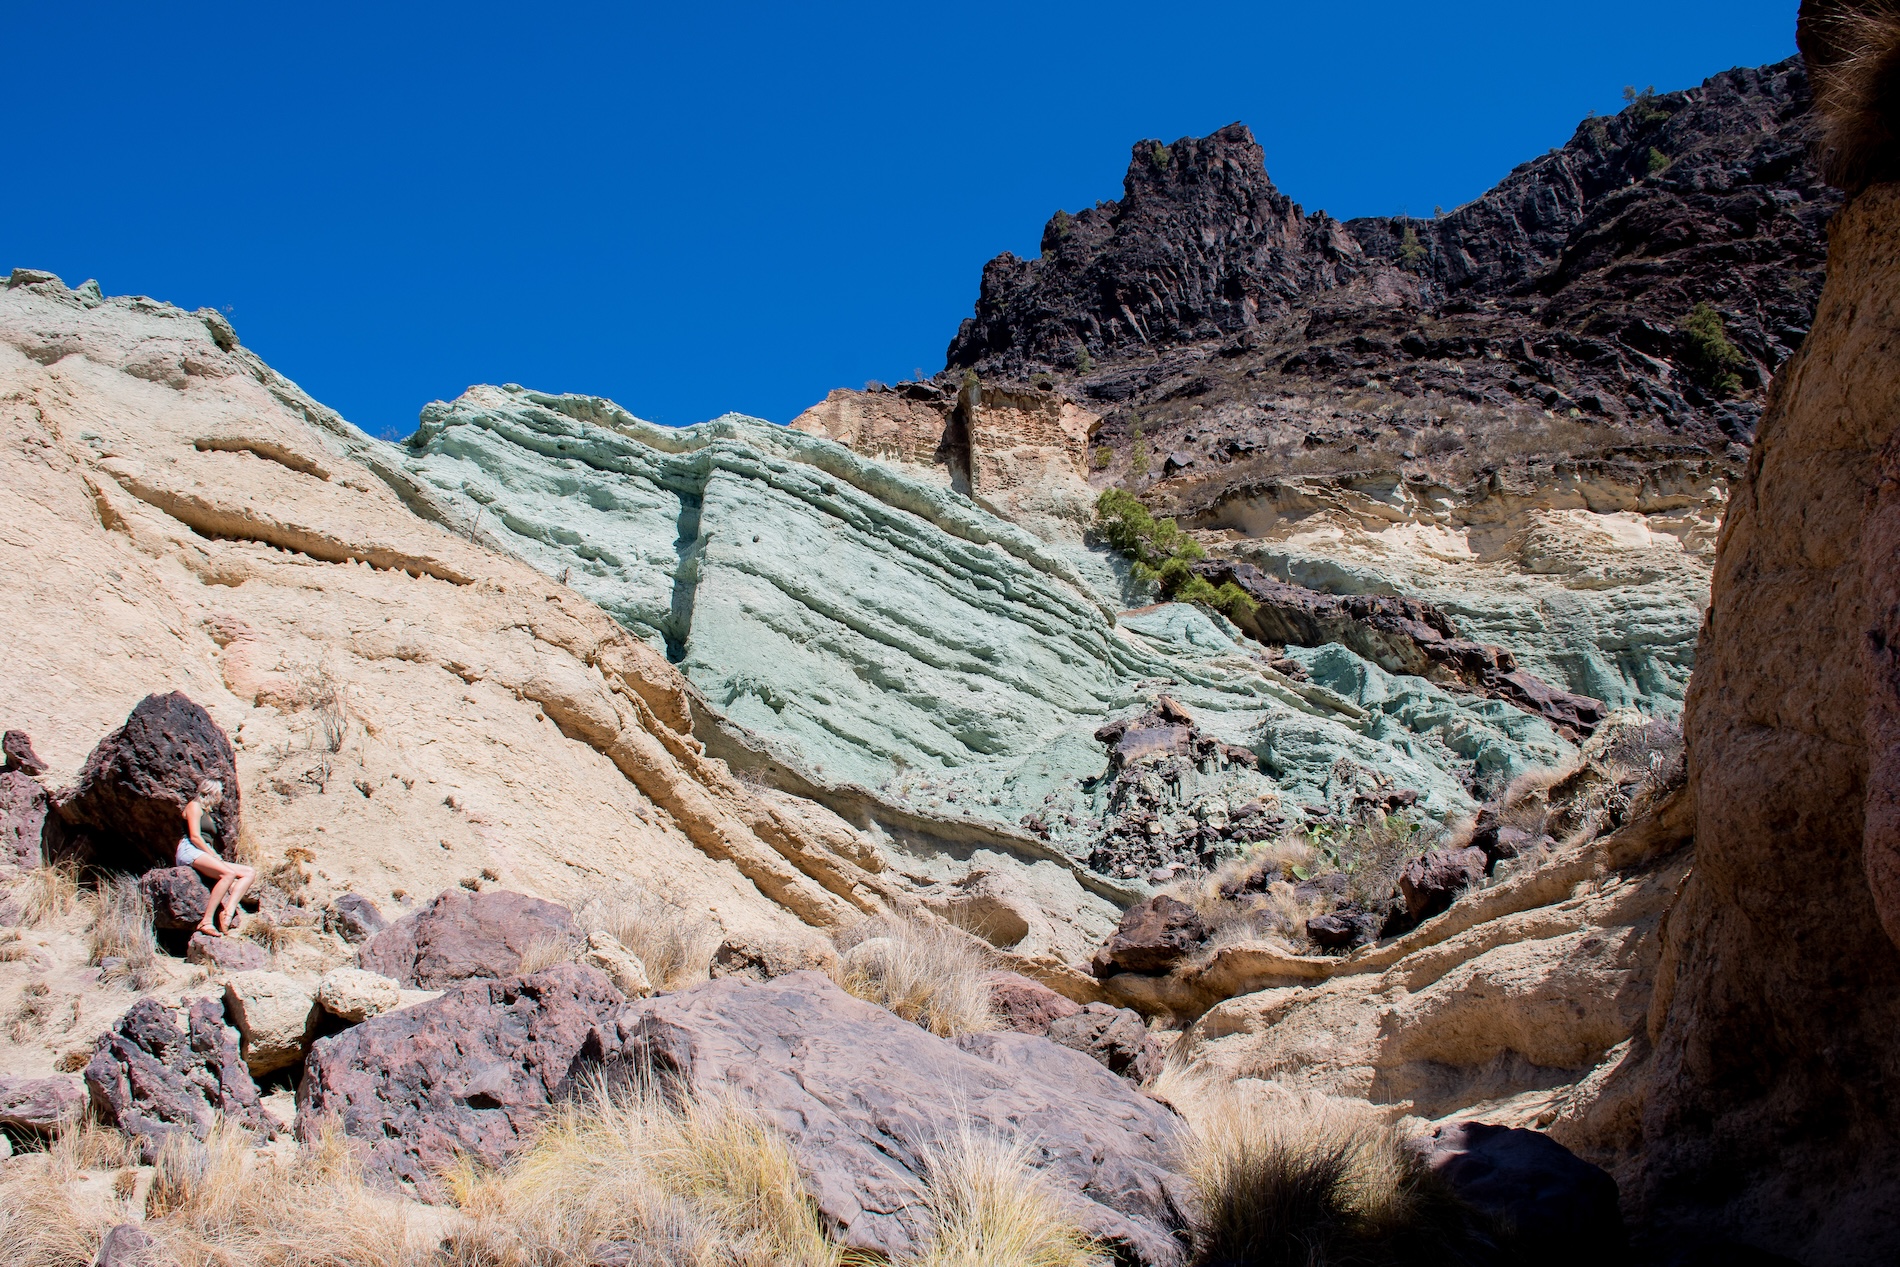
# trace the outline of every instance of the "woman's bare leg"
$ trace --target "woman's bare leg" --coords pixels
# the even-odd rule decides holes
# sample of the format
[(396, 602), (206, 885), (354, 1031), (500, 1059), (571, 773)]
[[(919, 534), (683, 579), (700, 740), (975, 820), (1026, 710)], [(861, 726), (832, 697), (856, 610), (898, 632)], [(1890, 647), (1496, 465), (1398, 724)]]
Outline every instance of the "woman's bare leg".
[(205, 913), (196, 930), (211, 936), (222, 936), (222, 931), (214, 921), (219, 911), (221, 900), (236, 878), (236, 869), (208, 856), (202, 855), (192, 861), (192, 866), (201, 876), (214, 881), (206, 906)]
[(247, 865), (233, 864), (231, 869), (235, 872), (234, 881), (224, 896), (219, 921), (220, 927), (228, 933), (242, 896), (255, 880), (255, 869)]

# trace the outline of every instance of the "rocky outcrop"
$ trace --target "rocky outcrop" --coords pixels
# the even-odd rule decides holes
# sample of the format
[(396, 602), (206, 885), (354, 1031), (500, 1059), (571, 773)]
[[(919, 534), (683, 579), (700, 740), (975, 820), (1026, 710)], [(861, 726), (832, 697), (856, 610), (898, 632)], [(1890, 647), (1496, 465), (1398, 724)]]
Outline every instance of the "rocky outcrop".
[(1783, 372), (1725, 526), (1684, 722), (1696, 835), (1696, 866), (1668, 923), (1664, 967), (1647, 1032), (1656, 1045), (1656, 1079), (1644, 1115), (1647, 1210), (1706, 1235), (1721, 1232), (1799, 1260), (1873, 1264), (1900, 1256), (1895, 1220), (1900, 1170), (1900, 1048), (1900, 949), (1896, 949), (1895, 774), (1892, 752), (1895, 561), (1893, 456), (1900, 430), (1894, 367), (1900, 354), (1900, 186), (1880, 184), (1863, 191), (1834, 221), (1826, 286), (1807, 342)]
[(34, 752), (29, 735), (22, 730), (7, 730), (0, 738), (0, 773), (18, 773), (35, 777), (47, 771), (46, 763)]
[(1200, 948), (1210, 933), (1193, 907), (1168, 894), (1159, 894), (1131, 907), (1098, 953), (1092, 966), (1098, 977), (1120, 972), (1152, 974), (1166, 972)]
[(342, 967), (326, 972), (319, 982), (315, 997), (319, 1007), (326, 1013), (348, 1023), (356, 1024), (401, 1006), (403, 991), (397, 982), (375, 973), (356, 968)]
[(1540, 1132), (1466, 1120), (1434, 1130), (1422, 1147), (1429, 1165), (1463, 1199), (1509, 1231), (1513, 1248), (1533, 1262), (1582, 1266), (1608, 1262), (1629, 1251), (1616, 1182), (1607, 1174)]
[(206, 711), (179, 691), (149, 695), (138, 703), (122, 726), (101, 740), (87, 760), (74, 789), (61, 795), (58, 810), (65, 823), (88, 833), (99, 864), (133, 871), (171, 863), (184, 830), (182, 811), (202, 780), (217, 780), (224, 786), (224, 802), (217, 814), (226, 841), (235, 842), (241, 829), (241, 796), (235, 754), (226, 735)]
[(702, 1092), (735, 1092), (785, 1130), (818, 1207), (846, 1245), (883, 1254), (902, 1253), (922, 1239), (917, 1200), (930, 1148), (965, 1128), (1036, 1142), (1040, 1177), (1071, 1202), (1089, 1234), (1107, 1239), (1144, 1264), (1173, 1264), (1185, 1259), (1177, 1234), (1189, 1194), (1169, 1168), (1184, 1134), (1175, 1114), (1079, 1053), (1026, 1034), (988, 1032), (947, 1043), (875, 1006), (853, 999), (816, 973), (797, 973), (766, 983), (718, 981), (624, 1007), (616, 1018), (605, 1057), (610, 1068), (656, 1070)]
[(1488, 870), (1488, 860), (1484, 850), (1473, 848), (1432, 851), (1407, 863), (1399, 875), (1399, 889), (1404, 899), (1407, 912), (1413, 920), (1424, 920), (1448, 910), (1459, 894), (1472, 885), (1482, 880)]
[(1004, 971), (993, 971), (987, 974), (991, 1009), (1002, 1029), (1045, 1037), (1051, 1023), (1080, 1012), (1079, 1005), (1038, 982), (1016, 973)]
[(250, 940), (232, 936), (213, 936), (194, 930), (187, 941), (185, 955), (186, 961), (199, 965), (218, 973), (240, 973), (263, 969), (271, 962), (269, 952), (262, 946)]
[(351, 945), (360, 945), (382, 931), (386, 922), (376, 904), (368, 898), (356, 893), (345, 893), (336, 897), (326, 908), (324, 914), (325, 927)]
[(1112, 1072), (1138, 1083), (1146, 1082), (1160, 1072), (1166, 1058), (1161, 1042), (1150, 1034), (1140, 1014), (1130, 1009), (1097, 1002), (1088, 1004), (1077, 1011), (1049, 1022), (1044, 1034), (1050, 1041), (1090, 1056)]
[(335, 1118), (350, 1137), (366, 1142), (365, 1174), (373, 1183), (395, 1187), (430, 1202), (445, 1198), (440, 1169), (462, 1156), (484, 1166), (496, 1166), (521, 1145), (564, 1087), (576, 1055), (624, 998), (602, 973), (580, 964), (562, 964), (532, 975), (463, 984), (432, 1001), (380, 1015), (312, 1045), (298, 1091), (297, 1131), (301, 1139), (313, 1140), (327, 1118)]
[(64, 1123), (76, 1121), (82, 1113), (87, 1101), (86, 1093), (78, 1081), (70, 1077), (24, 1078), (0, 1076), (0, 1128), (49, 1136)]
[(519, 972), (523, 952), (538, 941), (572, 939), (576, 936), (571, 912), (556, 903), (505, 890), (472, 893), (447, 889), (419, 911), (393, 923), (364, 945), (358, 956), (359, 966), (412, 988), (444, 989), (471, 979), (509, 977)]
[(240, 1055), (237, 1032), (225, 1025), (222, 1005), (215, 999), (200, 999), (187, 1005), (183, 1028), (172, 1008), (149, 996), (136, 1002), (110, 1031), (100, 1037), (84, 1074), (92, 1105), (103, 1121), (136, 1138), (149, 1165), (166, 1135), (177, 1130), (203, 1141), (219, 1118), (246, 1130), (273, 1136), (280, 1126), (260, 1105), (257, 1089)]
[(0, 772), (0, 864), (23, 868), (39, 865), (44, 859), (42, 843), (46, 820), (51, 807), (47, 792), (38, 780), (18, 771)]

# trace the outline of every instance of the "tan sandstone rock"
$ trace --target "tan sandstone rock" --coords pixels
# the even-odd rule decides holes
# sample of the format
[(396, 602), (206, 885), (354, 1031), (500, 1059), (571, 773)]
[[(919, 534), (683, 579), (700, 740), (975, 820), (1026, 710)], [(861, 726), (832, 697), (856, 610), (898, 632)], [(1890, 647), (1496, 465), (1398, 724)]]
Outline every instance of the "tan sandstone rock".
[(235, 973), (226, 984), (224, 996), (226, 1013), (241, 1037), (241, 1055), (254, 1076), (262, 1076), (297, 1063), (316, 1032), (318, 1013), (316, 991), (284, 973), (262, 970)]
[(345, 1021), (356, 1023), (402, 1006), (404, 992), (397, 982), (379, 974), (361, 969), (344, 967), (333, 969), (324, 975), (317, 988), (316, 999), (322, 1010)]
[(649, 997), (653, 992), (653, 987), (643, 962), (606, 931), (594, 931), (588, 935), (588, 945), (580, 961), (601, 970), (626, 997), (632, 999)]

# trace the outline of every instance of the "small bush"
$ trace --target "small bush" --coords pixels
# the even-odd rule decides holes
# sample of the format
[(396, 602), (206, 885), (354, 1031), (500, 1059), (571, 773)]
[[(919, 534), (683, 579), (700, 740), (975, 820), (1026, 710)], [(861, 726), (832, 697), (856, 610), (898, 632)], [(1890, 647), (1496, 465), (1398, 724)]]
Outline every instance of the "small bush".
[(716, 931), (704, 920), (634, 889), (621, 889), (593, 896), (575, 908), (576, 921), (584, 932), (599, 930), (608, 933), (642, 962), (655, 989), (676, 990), (708, 978)]
[(129, 875), (112, 875), (104, 878), (100, 884), (94, 920), (90, 931), (89, 963), (104, 967), (108, 959), (119, 961), (113, 966), (112, 979), (129, 980), (137, 989), (149, 988), (148, 981), (158, 970), (152, 908), (137, 878)]
[(1428, 258), (1428, 251), (1421, 242), (1414, 227), (1409, 223), (1404, 226), (1400, 242), (1399, 255), (1401, 266), (1410, 269), (1416, 269), (1422, 266)]
[(1131, 453), (1131, 471), (1137, 477), (1145, 476), (1149, 469), (1149, 458), (1142, 424), (1137, 419), (1132, 428)]
[(1107, 446), (1098, 446), (1093, 450), (1092, 459), (1092, 464), (1095, 470), (1105, 470), (1113, 463), (1113, 449)]
[(579, 952), (579, 945), (573, 938), (564, 936), (544, 936), (532, 939), (522, 952), (517, 972), (525, 975), (539, 972), (556, 965), (574, 960)]
[(294, 675), (296, 705), (312, 712), (316, 723), (315, 738), (325, 752), (339, 753), (348, 734), (350, 715), (347, 684), (341, 677), (328, 657), (321, 663), (301, 668)]
[(1095, 367), (1095, 362), (1087, 347), (1081, 345), (1075, 363), (1075, 369), (1078, 374), (1089, 374)]
[(904, 1267), (1104, 1267), (1111, 1260), (1098, 1250), (1035, 1172), (1027, 1142), (1020, 1140), (1006, 1142), (967, 1126), (925, 1154), (926, 1203), (932, 1218), (932, 1231), (921, 1249), (901, 1260)]
[(1171, 151), (1169, 147), (1160, 143), (1156, 143), (1150, 153), (1150, 158), (1153, 165), (1156, 169), (1164, 170), (1169, 166), (1171, 159)]
[(1648, 152), (1646, 163), (1647, 173), (1652, 176), (1658, 175), (1671, 166), (1673, 161), (1659, 149), (1652, 146)]
[(977, 938), (950, 925), (913, 920), (869, 920), (844, 931), (836, 940), (842, 955), (837, 972), (838, 984), (850, 994), (878, 1005), (942, 1038), (994, 1029), (997, 1022), (991, 1010), (986, 974), (992, 966), (992, 956)]
[(1171, 518), (1156, 519), (1134, 495), (1122, 489), (1107, 489), (1097, 498), (1095, 528), (1103, 540), (1132, 561), (1135, 580), (1158, 585), (1163, 598), (1173, 601), (1204, 602), (1223, 610), (1242, 610), (1241, 602), (1251, 609), (1251, 600), (1236, 586), (1219, 591), (1193, 571), (1192, 563), (1205, 557), (1205, 550)]
[(1720, 314), (1705, 301), (1698, 302), (1683, 323), (1682, 328), (1688, 344), (1689, 367), (1696, 378), (1717, 395), (1729, 395), (1741, 389), (1741, 379), (1735, 371), (1746, 362), (1746, 356), (1728, 339), (1724, 322)]
[(8, 901), (19, 923), (26, 927), (37, 927), (71, 913), (82, 902), (78, 868), (69, 862), (35, 867), (29, 870), (12, 885)]

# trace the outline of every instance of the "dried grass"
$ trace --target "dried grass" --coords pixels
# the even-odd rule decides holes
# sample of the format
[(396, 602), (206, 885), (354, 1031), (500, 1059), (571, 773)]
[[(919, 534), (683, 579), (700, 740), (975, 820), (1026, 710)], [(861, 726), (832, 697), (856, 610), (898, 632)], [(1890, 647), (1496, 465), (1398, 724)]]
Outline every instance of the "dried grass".
[(980, 940), (952, 925), (912, 919), (868, 920), (845, 931), (837, 940), (842, 955), (836, 974), (838, 984), (853, 996), (878, 1005), (942, 1038), (994, 1029), (998, 1023), (992, 1011), (987, 974), (994, 966), (994, 956)]
[(107, 969), (104, 980), (125, 982), (140, 990), (154, 988), (169, 976), (158, 961), (151, 905), (136, 877), (115, 874), (104, 877), (100, 882), (94, 918), (89, 936), (89, 963)]
[(1504, 1261), (1494, 1237), (1480, 1217), (1457, 1200), (1399, 1133), (1364, 1103), (1290, 1091), (1252, 1096), (1177, 1074), (1164, 1090), (1189, 1118), (1193, 1138), (1185, 1166), (1199, 1196), (1194, 1229), (1198, 1261), (1258, 1264), (1262, 1267), (1326, 1267), (1330, 1264), (1490, 1263)]
[(1818, 34), (1826, 47), (1821, 57), (1813, 58), (1815, 114), (1821, 124), (1823, 167), (1830, 182), (1852, 193), (1868, 185), (1900, 176), (1900, 10), (1885, 4), (1872, 12), (1839, 12), (1821, 20)]
[(27, 869), (10, 887), (8, 903), (22, 927), (37, 927), (66, 916), (83, 903), (78, 866), (70, 861)]
[(648, 1079), (611, 1088), (597, 1079), (577, 1097), (557, 1108), (532, 1145), (498, 1172), (485, 1174), (465, 1164), (449, 1175), (450, 1186), (468, 1222), (447, 1241), (446, 1256), (452, 1267), (584, 1267), (604, 1244), (622, 1242), (634, 1264), (715, 1264), (728, 1267), (834, 1267), (844, 1260), (840, 1249), (829, 1241), (786, 1141), (760, 1114), (729, 1098), (681, 1101)]
[(583, 932), (605, 931), (642, 962), (656, 990), (675, 990), (707, 979), (717, 939), (709, 922), (635, 889), (620, 889), (594, 895), (573, 910)]
[(578, 955), (580, 944), (572, 937), (556, 935), (542, 935), (531, 940), (522, 952), (517, 971), (522, 974), (531, 974), (562, 963), (573, 961)]
[(1020, 1140), (1005, 1141), (966, 1126), (924, 1155), (927, 1188), (924, 1200), (932, 1219), (932, 1232), (917, 1252), (901, 1260), (903, 1267), (1094, 1267), (1113, 1261), (1092, 1242), (1034, 1169), (1028, 1146)]
[(331, 658), (327, 654), (323, 662), (298, 668), (292, 673), (296, 705), (313, 713), (315, 724), (312, 740), (329, 753), (340, 753), (348, 734), (351, 715), (348, 698), (348, 686), (336, 669)]
[(65, 1185), (71, 1173), (57, 1174), (51, 1158), (45, 1171), (29, 1167), (17, 1161), (0, 1168), (0, 1244), (5, 1244), (14, 1267), (91, 1267), (104, 1234), (115, 1220), (101, 1210), (80, 1207), (72, 1200)]
[(49, 986), (45, 982), (31, 981), (22, 988), (20, 1000), (8, 1019), (8, 1037), (16, 1045), (25, 1043), (45, 1030), (54, 1013), (54, 1004), (51, 998)]

